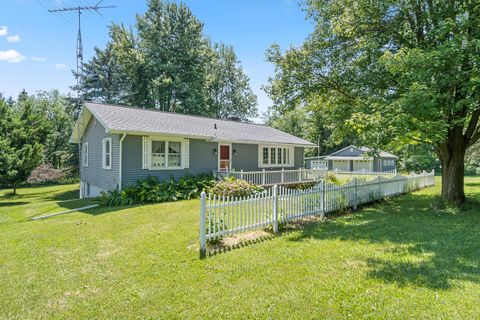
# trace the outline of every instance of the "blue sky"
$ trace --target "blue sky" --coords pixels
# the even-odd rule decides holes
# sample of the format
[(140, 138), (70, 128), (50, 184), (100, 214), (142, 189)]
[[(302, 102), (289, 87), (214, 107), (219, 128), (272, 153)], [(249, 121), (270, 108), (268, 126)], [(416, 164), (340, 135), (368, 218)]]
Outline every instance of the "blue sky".
[[(75, 14), (54, 14), (47, 12), (47, 8), (94, 4), (99, 0), (9, 0), (2, 2), (0, 13), (0, 92), (7, 96), (15, 96), (24, 88), (30, 93), (40, 90), (58, 89), (64, 93), (69, 92), (69, 86), (75, 82), (71, 72), (75, 67), (75, 52), (77, 25)], [(278, 43), (284, 49), (292, 45), (300, 45), (312, 29), (311, 23), (305, 20), (305, 14), (296, 0), (189, 0), (184, 1), (204, 24), (204, 33), (214, 41), (220, 41), (233, 45), (244, 69), (251, 79), (251, 86), (258, 98), (260, 112), (265, 112), (271, 102), (261, 88), (273, 73), (273, 67), (265, 61), (265, 52), (272, 43)], [(135, 24), (135, 15), (146, 11), (146, 0), (104, 0), (102, 5), (116, 5), (114, 9), (105, 9), (102, 17), (95, 13), (84, 14), (82, 18), (82, 28), (85, 62), (92, 56), (94, 46), (103, 48), (108, 38), (108, 26), (111, 22), (122, 23), (128, 26)]]

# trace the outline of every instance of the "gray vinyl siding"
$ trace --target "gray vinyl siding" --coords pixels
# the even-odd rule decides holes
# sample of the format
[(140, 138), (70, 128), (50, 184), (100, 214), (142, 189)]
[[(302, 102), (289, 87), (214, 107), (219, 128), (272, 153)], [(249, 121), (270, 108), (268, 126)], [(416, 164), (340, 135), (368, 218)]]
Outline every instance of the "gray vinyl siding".
[(294, 168), (298, 169), (299, 168), (303, 168), (304, 166), (304, 148), (300, 147), (295, 147), (294, 150)]
[[(83, 154), (80, 158), (80, 177), (81, 181), (85, 182), (104, 190), (115, 189), (118, 185), (118, 177), (119, 173), (118, 169), (119, 151), (119, 135), (114, 135), (106, 134), (105, 129), (93, 116), (89, 122), (83, 135), (81, 143), (88, 142), (88, 167), (83, 167)], [(112, 164), (111, 169), (103, 169), (102, 164), (102, 144), (104, 138), (112, 138), (112, 154), (111, 158)]]
[[(258, 145), (254, 144), (242, 144), (232, 143), (232, 169), (238, 171), (242, 170), (247, 171), (257, 171), (262, 170), (258, 166)], [(233, 151), (234, 150), (238, 153), (235, 155)]]
[(170, 170), (154, 170), (142, 169), (142, 136), (137, 136), (127, 135), (123, 142), (122, 177), (122, 185), (125, 186), (131, 185), (150, 176), (154, 176), (161, 180), (167, 180), (171, 178), (176, 180), (188, 174), (196, 175), (204, 173), (212, 173), (212, 170), (217, 170), (218, 164), (218, 157), (213, 151), (218, 147), (217, 143), (202, 141), (204, 140), (190, 139), (189, 148), (189, 168)]
[[(176, 180), (188, 174), (196, 175), (204, 173), (211, 173), (218, 168), (218, 155), (219, 149), (215, 155), (214, 149), (218, 149), (218, 143), (214, 142), (207, 142), (203, 140), (195, 139), (190, 139), (189, 162), (189, 168), (184, 169), (166, 170), (154, 170), (142, 169), (142, 136), (127, 135), (123, 142), (122, 177), (122, 184), (124, 187), (134, 184), (139, 180), (154, 176), (161, 180), (167, 180), (171, 178)], [(258, 171), (264, 169), (258, 167), (258, 145), (254, 144), (246, 144), (232, 143), (232, 168), (238, 171), (242, 170), (247, 171)], [(303, 148), (296, 147), (294, 153), (294, 166), (285, 168), (290, 169), (303, 167)], [(274, 168), (264, 168), (267, 170), (280, 170), (279, 166)]]
[(333, 161), (331, 160), (327, 160), (327, 164), (328, 170), (333, 170)]
[(378, 172), (380, 171), (380, 161), (382, 161), (377, 158), (374, 158), (373, 163), (373, 171)]
[(385, 160), (394, 160), (394, 165), (390, 166), (384, 166), (378, 167), (382, 169), (382, 172), (395, 170), (396, 166), (396, 160), (391, 158), (379, 158), (378, 160), (379, 162)]
[[(259, 155), (258, 154), (259, 150), (259, 146), (255, 144), (246, 144), (232, 143), (232, 168), (237, 171), (243, 170), (244, 171), (260, 171), (264, 169), (267, 170), (280, 170), (282, 167), (259, 167), (258, 164)], [(294, 147), (294, 164), (291, 166), (285, 166), (284, 169), (292, 169), (304, 167), (304, 161), (303, 156), (304, 148), (300, 147)], [(237, 154), (234, 154), (233, 150), (235, 150)]]

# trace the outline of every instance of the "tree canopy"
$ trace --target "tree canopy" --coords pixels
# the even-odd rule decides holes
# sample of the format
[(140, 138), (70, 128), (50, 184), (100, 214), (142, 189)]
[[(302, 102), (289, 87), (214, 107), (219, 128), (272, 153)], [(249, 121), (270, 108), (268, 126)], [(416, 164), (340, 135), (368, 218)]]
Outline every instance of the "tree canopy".
[(242, 68), (232, 47), (219, 43), (212, 43), (203, 33), (203, 25), (192, 13), (186, 5), (157, 0), (149, 0), (147, 12), (137, 15), (137, 22), (134, 28), (127, 28), (122, 25), (112, 24), (110, 28), (110, 38), (104, 50), (95, 47), (95, 55), (83, 66), (84, 72), (80, 88), (85, 99), (110, 103), (119, 103), (167, 111), (221, 117), (239, 117), (245, 120), (257, 114), (256, 98), (249, 85), (249, 80)]
[(466, 150), (480, 139), (480, 127), (478, 123), (480, 112), (480, 8), (478, 1), (402, 0), (377, 1), (363, 0), (307, 0), (306, 4), (308, 15), (314, 22), (315, 28), (301, 46), (282, 52), (277, 45), (272, 46), (267, 57), (275, 66), (275, 73), (267, 89), (275, 104), (275, 108), (281, 112), (310, 106), (313, 113), (320, 112), (333, 124), (333, 135), (338, 139), (352, 134), (359, 143), (378, 149), (408, 144), (431, 144), (442, 163), (442, 197), (461, 204), (465, 198), (463, 189), (464, 159)]
[(16, 100), (11, 99), (8, 101), (0, 96), (0, 185), (13, 187), (14, 191), (18, 184), (26, 181), (32, 171), (42, 163), (47, 163), (59, 169), (64, 169), (75, 166), (74, 146), (69, 144), (68, 140), (72, 129), (75, 117), (75, 104), (66, 97), (60, 95), (58, 91), (40, 92), (35, 95), (28, 95), (24, 90)]

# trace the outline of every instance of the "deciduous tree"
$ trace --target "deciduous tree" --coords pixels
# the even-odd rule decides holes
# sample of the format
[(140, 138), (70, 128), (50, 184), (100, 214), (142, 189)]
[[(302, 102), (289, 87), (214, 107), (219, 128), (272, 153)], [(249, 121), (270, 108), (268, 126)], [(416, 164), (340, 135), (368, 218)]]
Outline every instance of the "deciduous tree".
[(480, 7), (477, 0), (454, 1), (426, 0), (405, 1), (401, 0), (380, 1), (359, 0), (307, 0), (307, 12), (315, 24), (315, 28), (301, 47), (282, 52), (278, 46), (272, 46), (267, 58), (275, 64), (276, 72), (267, 89), (279, 110), (295, 109), (305, 104), (315, 96), (323, 100), (323, 106), (318, 111), (328, 115), (335, 125), (334, 134), (340, 135), (353, 134), (362, 144), (379, 149), (411, 143), (424, 143), (432, 145), (441, 162), (442, 168), (442, 198), (460, 204), (464, 202), (464, 159), (466, 151), (480, 138), (479, 117), (480, 113)]

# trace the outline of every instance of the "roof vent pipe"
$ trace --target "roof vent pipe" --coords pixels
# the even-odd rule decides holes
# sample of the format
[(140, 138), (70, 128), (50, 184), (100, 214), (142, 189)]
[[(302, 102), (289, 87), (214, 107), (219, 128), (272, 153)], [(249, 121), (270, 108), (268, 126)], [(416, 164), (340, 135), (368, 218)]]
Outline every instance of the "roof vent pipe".
[(217, 125), (218, 124), (214, 123), (214, 129), (217, 129)]

